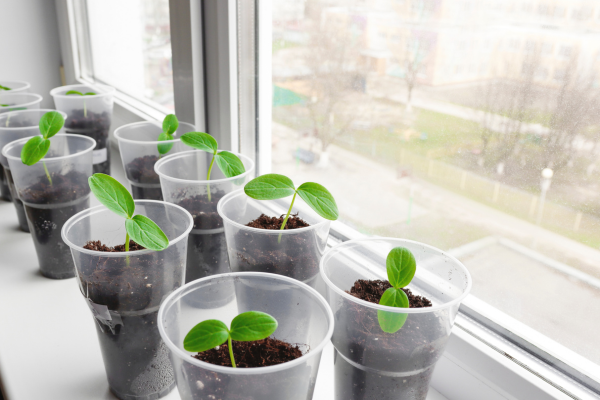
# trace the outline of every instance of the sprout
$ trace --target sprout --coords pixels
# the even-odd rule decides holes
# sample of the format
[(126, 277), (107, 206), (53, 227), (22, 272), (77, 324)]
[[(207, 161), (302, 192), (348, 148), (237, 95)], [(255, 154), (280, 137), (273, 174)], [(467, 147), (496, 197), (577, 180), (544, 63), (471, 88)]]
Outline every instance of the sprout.
[[(162, 131), (158, 138), (158, 141), (171, 141), (174, 139), (172, 135), (175, 133), (178, 128), (179, 124), (177, 117), (173, 114), (170, 114), (165, 117), (163, 121), (162, 127), (163, 133)], [(173, 146), (173, 142), (162, 144), (157, 144), (158, 151), (161, 156), (169, 152)]]
[[(70, 90), (66, 92), (66, 95), (74, 94), (75, 95), (84, 96), (95, 95), (98, 93), (92, 92), (90, 92), (82, 93), (78, 91), (74, 90)], [(87, 118), (87, 112), (85, 99), (83, 103), (84, 107), (84, 117)]]

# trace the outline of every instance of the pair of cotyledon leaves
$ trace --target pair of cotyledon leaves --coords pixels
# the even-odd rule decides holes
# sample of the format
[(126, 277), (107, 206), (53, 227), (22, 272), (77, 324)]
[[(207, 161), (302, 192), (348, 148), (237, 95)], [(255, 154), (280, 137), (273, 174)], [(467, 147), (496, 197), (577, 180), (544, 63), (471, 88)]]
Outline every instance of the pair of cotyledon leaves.
[(277, 321), (270, 315), (262, 312), (254, 311), (249, 311), (238, 315), (232, 320), (230, 329), (222, 321), (213, 319), (203, 321), (192, 328), (185, 337), (183, 344), (185, 350), (192, 352), (202, 352), (213, 348), (222, 344), (231, 339), (237, 341), (253, 341), (265, 339), (275, 332), (278, 326)]
[(317, 183), (309, 182), (302, 184), (296, 189), (292, 180), (283, 175), (275, 174), (265, 174), (254, 179), (244, 186), (244, 191), (248, 196), (258, 200), (272, 200), (287, 197), (296, 193), (318, 214), (322, 217), (329, 220), (336, 220), (339, 215), (338, 209), (335, 200), (329, 191), (323, 186)]
[(82, 96), (96, 95), (98, 93), (93, 92), (89, 92), (83, 93), (79, 91), (74, 90), (70, 90), (65, 93), (67, 95), (69, 95), (74, 94)]
[[(179, 124), (177, 117), (173, 114), (169, 114), (164, 118), (162, 126), (162, 131), (158, 138), (158, 141), (171, 141), (174, 139), (173, 134), (178, 130)], [(173, 146), (173, 142), (161, 144), (157, 146), (159, 154), (163, 155), (169, 152)]]
[[(416, 261), (414, 256), (408, 249), (401, 247), (396, 247), (390, 251), (386, 259), (386, 268), (389, 282), (393, 286), (385, 291), (380, 300), (379, 304), (392, 307), (409, 308), (409, 300), (402, 288), (408, 285), (412, 280), (416, 271)], [(379, 324), (382, 330), (387, 333), (395, 333), (403, 326), (407, 318), (407, 314), (378, 310), (378, 318)]]
[(60, 113), (55, 111), (47, 112), (40, 118), (39, 125), (39, 129), (42, 136), (36, 136), (29, 139), (21, 151), (21, 159), (23, 163), (30, 166), (35, 164), (43, 158), (47, 153), (50, 147), (50, 138), (59, 132), (64, 124), (64, 119)]
[(135, 204), (133, 198), (124, 186), (115, 179), (108, 175), (98, 173), (91, 176), (88, 181), (91, 190), (101, 203), (110, 210), (120, 216), (126, 219), (125, 223), (126, 231), (132, 240), (145, 248), (157, 251), (163, 250), (168, 247), (169, 241), (167, 237), (158, 225), (149, 218), (143, 215), (134, 215), (135, 209)]
[(206, 133), (200, 132), (189, 132), (181, 136), (181, 141), (186, 145), (193, 148), (212, 153), (215, 160), (222, 173), (228, 178), (235, 177), (245, 172), (245, 168), (241, 160), (233, 153), (226, 151), (218, 151), (218, 144), (215, 138)]

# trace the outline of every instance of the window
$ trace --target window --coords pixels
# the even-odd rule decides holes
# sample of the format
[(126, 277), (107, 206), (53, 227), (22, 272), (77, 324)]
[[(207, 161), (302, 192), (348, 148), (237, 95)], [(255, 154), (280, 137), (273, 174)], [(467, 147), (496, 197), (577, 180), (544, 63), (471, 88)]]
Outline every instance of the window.
[[(592, 67), (600, 31), (574, 33), (568, 20), (559, 20), (551, 33), (545, 25), (547, 16), (564, 12), (540, 2), (532, 14), (530, 2), (520, 5), (526, 29), (498, 16), (488, 1), (451, 15), (433, 1), (427, 18), (385, 2), (363, 3), (358, 8), (353, 1), (316, 0), (303, 12), (298, 12), (293, 24), (274, 19), (271, 28), (284, 36), (301, 29), (304, 34), (289, 48), (273, 50), (272, 72), (274, 89), (287, 94), (287, 102), (272, 102), (272, 170), (290, 175), (296, 181), (318, 180), (338, 196), (342, 222), (365, 234), (400, 237), (422, 241), (456, 253), (470, 269), (475, 280), (473, 297), (491, 306), (489, 319), (501, 321), (511, 333), (525, 327), (534, 333), (526, 340), (598, 381), (600, 354), (596, 338), (599, 324), (584, 311), (600, 308), (600, 179), (597, 172), (599, 139), (596, 107), (600, 96), (587, 73)], [(386, 53), (375, 53), (367, 33), (385, 22), (386, 26), (411, 26), (403, 32), (408, 43), (427, 42), (427, 56), (406, 57), (405, 48), (389, 46)], [(347, 24), (334, 31), (326, 31), (331, 10), (348, 15), (347, 21), (361, 20), (361, 26)], [(560, 58), (572, 60), (568, 65), (541, 60), (557, 47)], [(466, 50), (465, 36), (485, 39), (485, 45)], [(395, 58), (403, 72), (388, 68)], [(551, 178), (541, 176), (546, 167), (554, 172)], [(451, 64), (443, 58), (449, 48), (453, 57)], [(296, 158), (297, 148), (312, 157)], [(426, 77), (409, 71), (429, 71)], [(515, 56), (523, 41), (525, 51)], [(467, 22), (478, 18), (476, 27)], [(361, 63), (367, 53), (370, 63)], [(574, 47), (582, 53), (574, 58)]]
[(119, 91), (156, 108), (165, 113), (174, 111), (174, 103), (169, 8), (169, 0), (135, 0), (127, 1), (111, 0), (101, 1), (88, 0), (79, 2), (75, 2), (79, 25), (78, 33), (79, 47), (85, 51), (81, 55), (82, 77), (116, 87)]

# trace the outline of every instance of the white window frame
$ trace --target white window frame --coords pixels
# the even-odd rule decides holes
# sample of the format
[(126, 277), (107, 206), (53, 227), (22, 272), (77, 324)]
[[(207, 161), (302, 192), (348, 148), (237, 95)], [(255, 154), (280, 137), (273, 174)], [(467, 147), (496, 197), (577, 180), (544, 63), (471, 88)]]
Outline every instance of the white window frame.
[[(258, 25), (256, 33), (257, 74), (256, 79), (256, 128), (252, 130), (239, 129), (237, 34), (237, 2), (242, 0), (170, 0), (170, 6), (172, 31), (174, 82), (176, 113), (194, 120), (198, 128), (214, 134), (223, 149), (241, 152), (239, 135), (254, 135), (257, 170), (260, 175), (271, 171), (271, 12), (274, 0), (255, 0)], [(436, 368), (431, 386), (450, 399), (470, 400), (521, 399), (525, 400), (576, 399), (600, 399), (600, 382), (594, 379), (587, 369), (574, 367), (575, 362), (581, 365), (582, 358), (563, 348), (556, 350), (554, 342), (549, 342), (543, 336), (470, 295), (461, 307), (445, 353)], [(74, 3), (82, 0), (56, 0), (65, 77), (68, 82), (93, 83), (82, 74), (81, 53), (76, 39), (75, 12)], [(150, 105), (123, 93), (116, 93), (115, 126), (140, 119), (161, 120), (165, 115)], [(331, 229), (331, 244), (359, 237), (360, 233), (340, 222), (333, 222)], [(548, 345), (554, 346), (551, 352)]]

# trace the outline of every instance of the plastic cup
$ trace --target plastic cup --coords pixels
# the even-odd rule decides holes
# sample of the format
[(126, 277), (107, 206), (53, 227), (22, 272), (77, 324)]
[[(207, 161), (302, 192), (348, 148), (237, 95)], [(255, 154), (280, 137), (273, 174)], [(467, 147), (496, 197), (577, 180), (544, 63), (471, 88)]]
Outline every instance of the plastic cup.
[[(62, 279), (74, 277), (75, 271), (72, 258), (60, 235), (61, 228), (70, 217), (89, 207), (90, 188), (87, 181), (92, 172), (92, 151), (96, 144), (93, 139), (78, 135), (58, 134), (51, 138), (51, 145), (46, 157), (30, 167), (22, 163), (20, 156), (23, 147), (30, 137), (14, 141), (5, 146), (2, 153), (7, 158), (8, 163), (19, 199), (23, 202), (30, 232), (33, 240), (38, 258), (41, 274), (51, 279)], [(47, 173), (52, 178), (52, 185), (48, 179)]]
[(159, 306), (166, 297), (182, 285), (184, 280), (187, 237), (192, 227), (192, 219), (188, 212), (178, 206), (155, 200), (135, 200), (135, 212), (148, 217), (158, 224), (170, 240), (169, 246), (163, 251), (144, 250), (125, 252), (103, 252), (88, 250), (82, 247), (89, 241), (99, 240), (107, 246), (123, 244), (126, 236), (125, 220), (102, 205), (81, 212), (69, 219), (62, 229), (63, 240), (70, 248), (75, 263), (80, 289), (94, 318), (110, 390), (119, 398), (125, 400), (134, 399), (151, 400), (166, 396), (175, 386), (173, 371), (168, 358), (168, 351), (160, 337), (156, 324)]
[(162, 126), (157, 122), (139, 122), (121, 126), (113, 132), (118, 141), (120, 152), (127, 178), (131, 186), (134, 199), (144, 199), (163, 200), (159, 178), (154, 169), (155, 164), (159, 159), (190, 149), (181, 142), (180, 136), (186, 133), (195, 131), (194, 125), (180, 121), (178, 129), (174, 134), (173, 146), (167, 154), (160, 156), (157, 145), (167, 143), (156, 140), (162, 131)]
[[(78, 134), (90, 137), (96, 141), (97, 145), (93, 152), (93, 173), (99, 173), (110, 174), (110, 153), (108, 149), (108, 140), (112, 117), (115, 88), (101, 84), (88, 85), (78, 84), (54, 88), (50, 93), (53, 98), (57, 110), (65, 112), (68, 116), (65, 123), (65, 129), (67, 133)], [(84, 93), (92, 92), (98, 94), (83, 96), (73, 94), (67, 95), (66, 93), (72, 90)]]
[[(313, 289), (302, 283), (287, 277), (256, 272), (215, 275), (190, 282), (170, 295), (160, 308), (158, 320), (159, 331), (169, 350), (176, 377), (178, 389), (182, 400), (216, 399), (307, 400), (312, 398), (322, 350), (329, 340), (333, 330), (333, 315), (325, 299)], [(271, 314), (278, 322), (278, 327), (272, 337), (293, 344), (302, 344), (301, 349), (308, 352), (298, 359), (274, 366), (255, 368), (233, 368), (215, 365), (192, 358), (192, 354), (183, 349), (183, 339), (189, 330), (199, 322), (209, 319), (219, 319), (229, 326), (234, 316), (247, 311), (261, 311)], [(230, 294), (230, 301), (215, 309), (212, 297), (223, 298)], [(253, 298), (255, 303), (249, 304), (241, 299)], [(293, 300), (294, 307), (287, 306)]]
[(12, 91), (0, 91), (0, 114), (7, 112), (25, 110), (38, 109), (43, 97), (37, 94), (22, 92), (14, 93)]
[[(39, 110), (28, 110), (18, 111), (0, 114), (0, 151), (7, 144), (13, 141), (24, 138), (39, 135), (39, 119), (46, 113), (55, 110), (47, 109), (41, 109)], [(16, 193), (12, 176), (9, 168), (7, 159), (2, 155), (0, 155), (0, 187), (2, 198), (8, 201), (12, 200), (15, 206), (20, 228), (25, 232), (29, 232), (29, 230), (23, 204)], [(64, 119), (67, 114), (61, 113)]]
[(308, 227), (290, 230), (268, 230), (249, 227), (245, 225), (263, 214), (278, 217), (287, 213), (292, 197), (279, 200), (265, 201), (254, 200), (246, 195), (242, 189), (223, 197), (216, 208), (223, 219), (231, 271), (253, 271), (273, 273), (290, 277), (299, 280), (325, 293), (320, 284), (319, 263), (325, 250), (331, 222), (319, 216), (297, 196), (291, 214), (296, 214), (311, 225)]
[[(472, 282), (469, 272), (460, 261), (440, 250), (424, 244), (407, 240), (388, 238), (369, 238), (344, 242), (335, 246), (326, 253), (320, 262), (321, 274), (327, 286), (327, 298), (335, 316), (335, 329), (332, 340), (335, 348), (335, 400), (407, 400), (426, 399), (429, 383), (436, 363), (443, 353), (461, 302), (470, 291)], [(361, 300), (347, 293), (358, 279), (376, 279), (387, 280), (386, 257), (391, 249), (399, 246), (407, 248), (414, 254), (417, 262), (416, 274), (408, 287), (414, 294), (424, 296), (432, 302), (432, 307), (422, 308), (397, 308), (382, 306)], [(378, 310), (406, 316), (406, 323), (395, 333), (383, 333), (378, 322)]]
[[(243, 162), (246, 172), (233, 178), (226, 178), (215, 165), (211, 172), (211, 181), (206, 180), (207, 170), (213, 155), (196, 149), (169, 156), (158, 161), (154, 167), (159, 176), (163, 194), (166, 201), (180, 205), (190, 212), (194, 218), (194, 228), (189, 236), (186, 278), (186, 283), (207, 276), (223, 273), (230, 272), (226, 241), (222, 219), (217, 212), (217, 205), (220, 199), (228, 193), (241, 188), (254, 176), (254, 162), (249, 158), (240, 154), (236, 154)], [(209, 202), (207, 195), (209, 189), (212, 194)]]
[(23, 81), (4, 80), (0, 80), (0, 85), (6, 87), (10, 88), (10, 90), (8, 91), (0, 89), (0, 93), (19, 93), (23, 92), (24, 93), (29, 92), (29, 90), (31, 86), (29, 82)]

